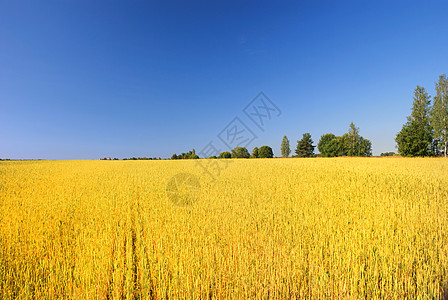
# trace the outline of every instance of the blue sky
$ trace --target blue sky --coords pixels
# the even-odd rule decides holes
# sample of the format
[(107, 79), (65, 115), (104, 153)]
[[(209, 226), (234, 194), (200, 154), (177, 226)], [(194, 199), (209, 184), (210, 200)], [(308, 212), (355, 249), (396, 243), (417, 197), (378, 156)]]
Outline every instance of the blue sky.
[[(258, 137), (248, 147), (271, 145), (276, 156), (280, 156), (280, 145), (283, 135), (288, 135), (293, 150), (304, 132), (310, 132), (316, 144), (322, 134), (332, 132), (342, 136), (352, 121), (359, 127), (361, 135), (372, 141), (374, 154), (396, 150), (394, 138), (411, 111), (413, 91), (417, 84), (425, 87), (434, 96), (434, 83), (440, 74), (448, 72), (448, 2), (376, 1), (96, 1), (72, 0), (42, 1), (0, 0), (0, 158), (93, 159), (106, 156), (123, 158), (133, 156), (170, 157), (172, 153), (186, 152), (194, 147), (198, 151), (210, 141), (235, 117), (239, 117)], [(261, 90), (283, 111), (281, 115), (266, 122), (263, 133), (241, 111)]]

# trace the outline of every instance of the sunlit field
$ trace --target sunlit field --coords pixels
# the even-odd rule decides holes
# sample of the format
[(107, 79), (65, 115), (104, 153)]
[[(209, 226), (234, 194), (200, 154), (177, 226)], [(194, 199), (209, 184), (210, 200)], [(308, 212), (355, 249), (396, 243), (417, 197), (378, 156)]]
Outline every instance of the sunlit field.
[[(124, 299), (138, 298), (153, 299), (211, 299), (360, 298), (438, 298), (448, 286), (448, 159), (364, 158), (309, 159), (252, 159), (234, 160), (212, 182), (193, 161), (71, 161), (0, 162), (0, 299), (18, 298), (53, 299), (57, 298)], [(180, 207), (167, 197), (167, 184), (172, 176), (185, 172), (198, 176), (201, 188), (194, 191), (192, 201)]]

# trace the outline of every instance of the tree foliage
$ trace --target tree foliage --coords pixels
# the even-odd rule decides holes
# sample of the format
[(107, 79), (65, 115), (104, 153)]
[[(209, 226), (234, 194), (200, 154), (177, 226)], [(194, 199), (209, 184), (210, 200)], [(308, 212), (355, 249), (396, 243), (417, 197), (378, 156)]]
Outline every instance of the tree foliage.
[(250, 156), (249, 152), (248, 152), (247, 148), (243, 147), (237, 147), (233, 149), (231, 155), (232, 158), (249, 158)]
[(323, 135), (322, 135), (318, 143), (318, 149), (321, 154), (321, 156), (326, 157), (333, 156), (335, 155), (329, 155), (330, 153), (328, 147), (328, 146), (332, 140), (333, 140), (337, 137), (332, 133), (328, 133)]
[(199, 157), (195, 152), (195, 148), (187, 153), (182, 153), (178, 155), (176, 153), (172, 155), (171, 159), (199, 159)]
[(273, 151), (271, 147), (265, 145), (265, 146), (260, 147), (258, 151), (258, 157), (261, 158), (272, 158), (273, 156)]
[(359, 134), (359, 128), (352, 122), (349, 127), (349, 131), (342, 136), (336, 136), (331, 133), (329, 133), (322, 135), (318, 144), (318, 149), (321, 154), (321, 156), (326, 157), (351, 156), (372, 156), (372, 145), (370, 140), (366, 139)]
[(287, 157), (289, 156), (291, 151), (290, 148), (290, 143), (286, 135), (283, 138), (281, 145), (281, 153), (282, 157)]
[(296, 157), (310, 157), (314, 156), (314, 150), (315, 146), (313, 145), (313, 141), (310, 133), (304, 133), (302, 139), (298, 141), (297, 142), (297, 147), (295, 153), (296, 153)]
[(407, 123), (403, 125), (403, 127), (397, 135), (395, 140), (398, 147), (398, 153), (403, 156), (429, 156), (434, 154), (433, 147), (433, 131), (430, 122), (429, 114), (430, 110), (430, 97), (423, 87), (417, 86), (414, 92), (412, 113), (407, 119)]
[(223, 159), (231, 158), (231, 153), (228, 151), (224, 151), (226, 152), (221, 152), (218, 157), (219, 158), (225, 158)]
[(436, 92), (436, 96), (434, 97), (432, 109), (430, 111), (430, 122), (432, 127), (434, 131), (434, 151), (443, 153), (447, 158), (448, 134), (448, 81), (447, 76), (444, 74), (439, 76), (439, 81), (435, 85)]
[(253, 149), (251, 157), (254, 158), (258, 158), (259, 156), (259, 151), (258, 147), (254, 147), (254, 149)]

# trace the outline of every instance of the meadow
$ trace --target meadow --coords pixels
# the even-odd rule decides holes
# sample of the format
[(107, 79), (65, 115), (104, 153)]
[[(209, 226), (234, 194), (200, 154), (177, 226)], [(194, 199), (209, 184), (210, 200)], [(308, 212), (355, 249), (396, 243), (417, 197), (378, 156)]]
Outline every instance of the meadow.
[[(313, 158), (309, 159), (233, 159), (226, 169), (212, 182), (192, 160), (162, 161), (60, 161), (0, 162), (0, 299), (43, 299), (203, 299), (368, 298), (439, 298), (448, 287), (448, 160), (441, 158)], [(166, 188), (171, 176), (184, 172), (196, 175), (201, 185), (188, 205), (179, 206), (168, 198)]]

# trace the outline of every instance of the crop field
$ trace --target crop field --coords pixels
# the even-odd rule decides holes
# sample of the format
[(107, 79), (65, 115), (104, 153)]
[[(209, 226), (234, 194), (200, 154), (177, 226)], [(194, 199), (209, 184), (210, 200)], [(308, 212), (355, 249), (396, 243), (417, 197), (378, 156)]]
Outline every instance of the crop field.
[[(441, 158), (314, 158), (310, 159), (233, 159), (213, 182), (205, 175), (193, 160), (162, 161), (44, 161), (0, 162), (0, 299), (43, 299), (189, 299), (382, 298), (440, 298), (448, 286), (448, 160)], [(169, 181), (173, 176), (187, 173), (199, 182), (195, 186)]]

